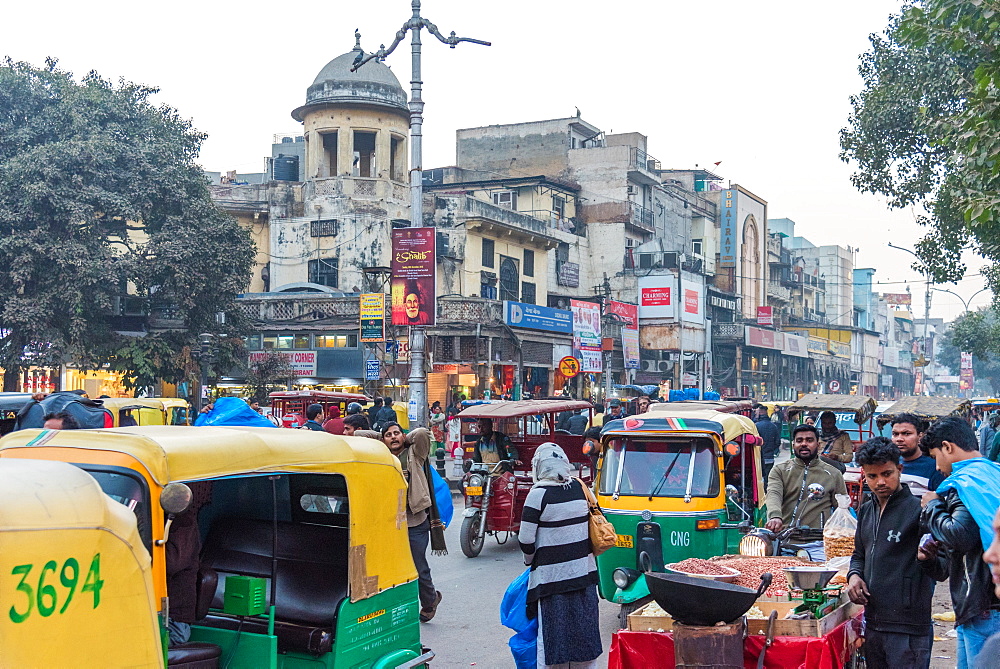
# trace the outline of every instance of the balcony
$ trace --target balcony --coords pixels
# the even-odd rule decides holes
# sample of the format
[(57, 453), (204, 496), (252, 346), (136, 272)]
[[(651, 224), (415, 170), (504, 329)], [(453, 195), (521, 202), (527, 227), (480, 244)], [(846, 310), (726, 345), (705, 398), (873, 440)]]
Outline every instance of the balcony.
[(578, 209), (578, 216), (585, 223), (623, 223), (629, 225), (646, 234), (651, 234), (655, 231), (653, 211), (631, 202), (616, 201), (618, 202), (604, 202), (582, 205)]
[(463, 196), (459, 207), (467, 220), (475, 220), (481, 228), (499, 228), (500, 233), (524, 236), (525, 240), (543, 244), (550, 247), (554, 247), (559, 244), (559, 239), (553, 236), (549, 221), (541, 220), (527, 214), (497, 206), (491, 203), (468, 196)]
[(789, 302), (791, 298), (791, 290), (777, 281), (769, 281), (767, 288), (767, 293), (769, 297), (775, 298), (784, 302)]
[(279, 323), (293, 321), (297, 326), (309, 320), (333, 319), (358, 321), (359, 316), (359, 301), (357, 296), (344, 296), (321, 293), (264, 293), (251, 294), (238, 298), (237, 302), (244, 315), (253, 322)]
[(518, 212), (532, 217), (547, 223), (550, 230), (557, 230), (582, 236), (586, 236), (586, 226), (580, 221), (572, 217), (563, 216), (552, 210), (523, 210)]
[(404, 183), (374, 178), (339, 176), (337, 177), (321, 178), (306, 183), (306, 199), (316, 196), (339, 197), (346, 197), (358, 200), (384, 200), (402, 204), (410, 203), (410, 187)]
[(269, 204), (266, 184), (251, 184), (249, 185), (209, 185), (211, 198), (218, 207), (230, 213), (267, 213), (269, 209)]
[(639, 183), (650, 185), (659, 185), (659, 181), (658, 174), (661, 169), (661, 165), (659, 161), (637, 147), (629, 147), (630, 151), (629, 166), (629, 178)]
[(481, 324), (490, 326), (497, 325), (503, 322), (503, 305), (501, 301), (473, 297), (450, 296), (437, 298), (438, 322), (459, 322), (467, 324)]

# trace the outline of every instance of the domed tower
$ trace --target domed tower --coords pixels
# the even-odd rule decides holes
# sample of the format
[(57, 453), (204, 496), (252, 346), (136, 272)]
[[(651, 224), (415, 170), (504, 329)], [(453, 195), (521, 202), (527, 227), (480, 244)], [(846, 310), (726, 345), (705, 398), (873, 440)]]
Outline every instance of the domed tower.
[[(408, 150), (409, 113), (406, 94), (393, 72), (384, 64), (373, 59), (352, 73), (351, 68), (364, 55), (357, 32), (355, 48), (325, 64), (307, 91), (306, 102), (292, 112), (292, 117), (304, 124), (305, 163), (301, 210), (290, 202), (288, 207), (303, 217), (285, 219), (290, 228), (272, 224), (272, 254), (286, 260), (275, 269), (285, 276), (272, 276), (273, 286), (305, 282), (351, 292), (355, 286), (364, 288), (363, 268), (388, 265), (391, 221), (409, 219)], [(302, 272), (305, 258), (310, 262), (307, 272)]]

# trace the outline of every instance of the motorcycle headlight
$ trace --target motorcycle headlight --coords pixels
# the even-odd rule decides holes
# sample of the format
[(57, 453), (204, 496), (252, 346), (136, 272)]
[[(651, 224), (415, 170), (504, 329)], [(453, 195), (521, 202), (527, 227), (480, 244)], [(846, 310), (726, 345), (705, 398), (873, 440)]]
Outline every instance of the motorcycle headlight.
[(739, 553), (742, 555), (756, 557), (767, 557), (773, 555), (773, 542), (772, 538), (760, 532), (753, 531), (743, 537), (739, 544)]
[(638, 571), (628, 568), (620, 567), (613, 570), (612, 578), (615, 585), (620, 589), (624, 589), (636, 581), (640, 575)]
[(484, 477), (479, 474), (472, 474), (469, 478), (467, 484), (468, 487), (482, 487), (484, 484)]

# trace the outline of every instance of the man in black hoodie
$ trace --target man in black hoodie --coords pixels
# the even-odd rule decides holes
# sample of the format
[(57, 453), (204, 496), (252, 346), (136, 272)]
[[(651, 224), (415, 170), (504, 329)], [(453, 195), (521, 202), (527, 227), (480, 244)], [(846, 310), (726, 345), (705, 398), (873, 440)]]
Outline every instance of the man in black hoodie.
[(859, 511), (854, 553), (851, 560), (846, 592), (852, 601), (865, 606), (865, 657), (868, 667), (875, 669), (892, 666), (896, 669), (925, 669), (929, 667), (933, 637), (931, 606), (935, 579), (944, 581), (945, 573), (939, 562), (926, 553), (917, 551), (921, 535), (919, 523), (921, 510), (920, 502), (900, 480), (902, 469), (899, 448), (885, 437), (875, 437), (864, 444), (856, 455), (871, 493)]

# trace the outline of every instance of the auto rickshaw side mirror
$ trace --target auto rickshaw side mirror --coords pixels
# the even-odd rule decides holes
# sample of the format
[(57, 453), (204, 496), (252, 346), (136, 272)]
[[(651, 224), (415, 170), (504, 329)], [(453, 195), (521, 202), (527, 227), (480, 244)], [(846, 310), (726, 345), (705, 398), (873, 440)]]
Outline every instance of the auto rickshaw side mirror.
[(725, 488), (726, 494), (727, 499), (737, 504), (740, 500), (740, 493), (737, 487), (731, 484), (727, 484)]
[(193, 501), (193, 492), (185, 483), (172, 482), (167, 484), (161, 492), (159, 501), (161, 507), (167, 515), (167, 520), (165, 524), (163, 538), (156, 541), (156, 545), (164, 545), (168, 542), (170, 528), (175, 516), (189, 509)]

